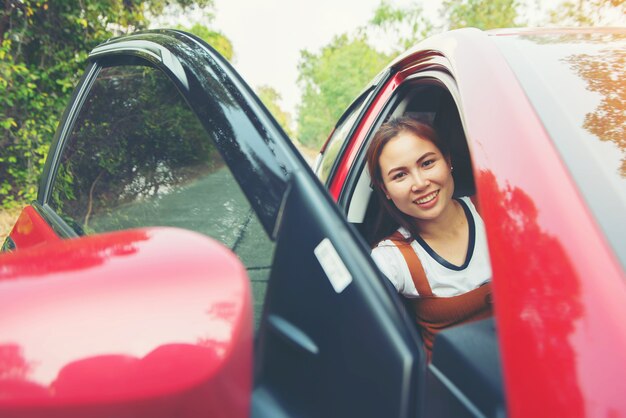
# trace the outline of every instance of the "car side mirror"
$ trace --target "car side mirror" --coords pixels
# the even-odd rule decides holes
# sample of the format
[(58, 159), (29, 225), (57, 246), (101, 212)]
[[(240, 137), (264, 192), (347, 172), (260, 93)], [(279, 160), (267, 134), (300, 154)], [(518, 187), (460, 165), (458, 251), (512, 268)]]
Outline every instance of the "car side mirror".
[(72, 239), (0, 255), (0, 416), (67, 417), (71, 416), (212, 417), (248, 417), (252, 380), (252, 349), (253, 335), (251, 293), (246, 271), (236, 255), (216, 241), (196, 233), (170, 228), (147, 228)]

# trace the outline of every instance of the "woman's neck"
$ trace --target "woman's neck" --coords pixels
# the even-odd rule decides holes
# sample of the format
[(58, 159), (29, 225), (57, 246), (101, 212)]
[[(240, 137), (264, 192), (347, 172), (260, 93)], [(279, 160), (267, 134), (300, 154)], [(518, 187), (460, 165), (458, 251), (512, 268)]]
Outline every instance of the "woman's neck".
[(431, 220), (417, 220), (417, 226), (421, 237), (426, 240), (433, 239), (438, 240), (442, 238), (455, 237), (464, 231), (464, 227), (466, 223), (466, 219), (464, 211), (459, 202), (455, 200), (452, 200), (452, 204), (448, 206), (447, 210), (442, 213), (437, 219)]

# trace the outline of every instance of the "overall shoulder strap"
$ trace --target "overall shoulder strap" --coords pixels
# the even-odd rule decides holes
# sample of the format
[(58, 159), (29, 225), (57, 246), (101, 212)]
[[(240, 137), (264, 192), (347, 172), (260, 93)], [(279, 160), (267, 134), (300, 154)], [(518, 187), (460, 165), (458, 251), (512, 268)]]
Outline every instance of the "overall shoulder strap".
[(423, 267), (416, 253), (411, 246), (410, 242), (407, 242), (400, 232), (396, 230), (388, 239), (392, 241), (399, 249), (408, 267), (414, 284), (418, 292), (419, 296), (433, 296), (432, 290), (429, 284)]

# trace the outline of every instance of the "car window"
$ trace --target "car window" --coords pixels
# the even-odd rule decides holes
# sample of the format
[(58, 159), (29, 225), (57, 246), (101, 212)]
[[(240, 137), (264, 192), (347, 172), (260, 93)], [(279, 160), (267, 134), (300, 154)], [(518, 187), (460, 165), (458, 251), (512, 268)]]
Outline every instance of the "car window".
[(148, 66), (134, 65), (102, 68), (97, 76), (65, 142), (48, 204), (79, 235), (148, 226), (172, 226), (196, 231), (216, 239), (236, 252), (248, 269), (255, 298), (255, 313), (258, 320), (275, 245), (265, 233), (255, 214), (212, 139), (213, 134), (204, 128), (171, 81), (159, 70)]
[[(424, 77), (417, 80), (410, 80), (396, 89), (390, 101), (391, 105), (372, 128), (366, 143), (372, 139), (380, 124), (396, 117), (409, 116), (422, 122), (432, 125), (438, 134), (448, 145), (454, 167), (455, 197), (474, 196), (476, 192), (469, 151), (458, 108), (451, 93), (445, 86), (443, 82), (429, 77)], [(381, 216), (382, 207), (372, 191), (370, 178), (366, 166), (367, 145), (361, 148), (357, 159), (353, 164), (341, 195), (346, 196), (345, 207), (348, 219), (357, 229), (368, 244), (373, 245), (396, 229), (397, 225), (388, 218)], [(374, 232), (380, 228), (379, 234)], [(446, 77), (438, 74), (440, 78)]]
[(368, 101), (367, 99), (371, 96), (371, 91), (360, 96), (344, 115), (335, 129), (319, 162), (316, 174), (322, 183), (325, 183), (329, 177), (339, 153), (352, 129), (355, 125), (361, 112)]

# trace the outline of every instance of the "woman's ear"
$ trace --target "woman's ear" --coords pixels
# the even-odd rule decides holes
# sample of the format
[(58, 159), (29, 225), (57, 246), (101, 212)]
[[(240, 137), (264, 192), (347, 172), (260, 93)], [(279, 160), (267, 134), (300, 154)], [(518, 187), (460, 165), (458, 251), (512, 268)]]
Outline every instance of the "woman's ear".
[(382, 184), (379, 186), (375, 184), (372, 181), (371, 187), (376, 191), (384, 195), (387, 200), (389, 200), (391, 199), (384, 185), (385, 184)]
[(384, 183), (383, 185), (382, 183), (380, 187), (382, 192), (385, 196), (387, 200), (391, 200), (391, 199), (384, 185)]

